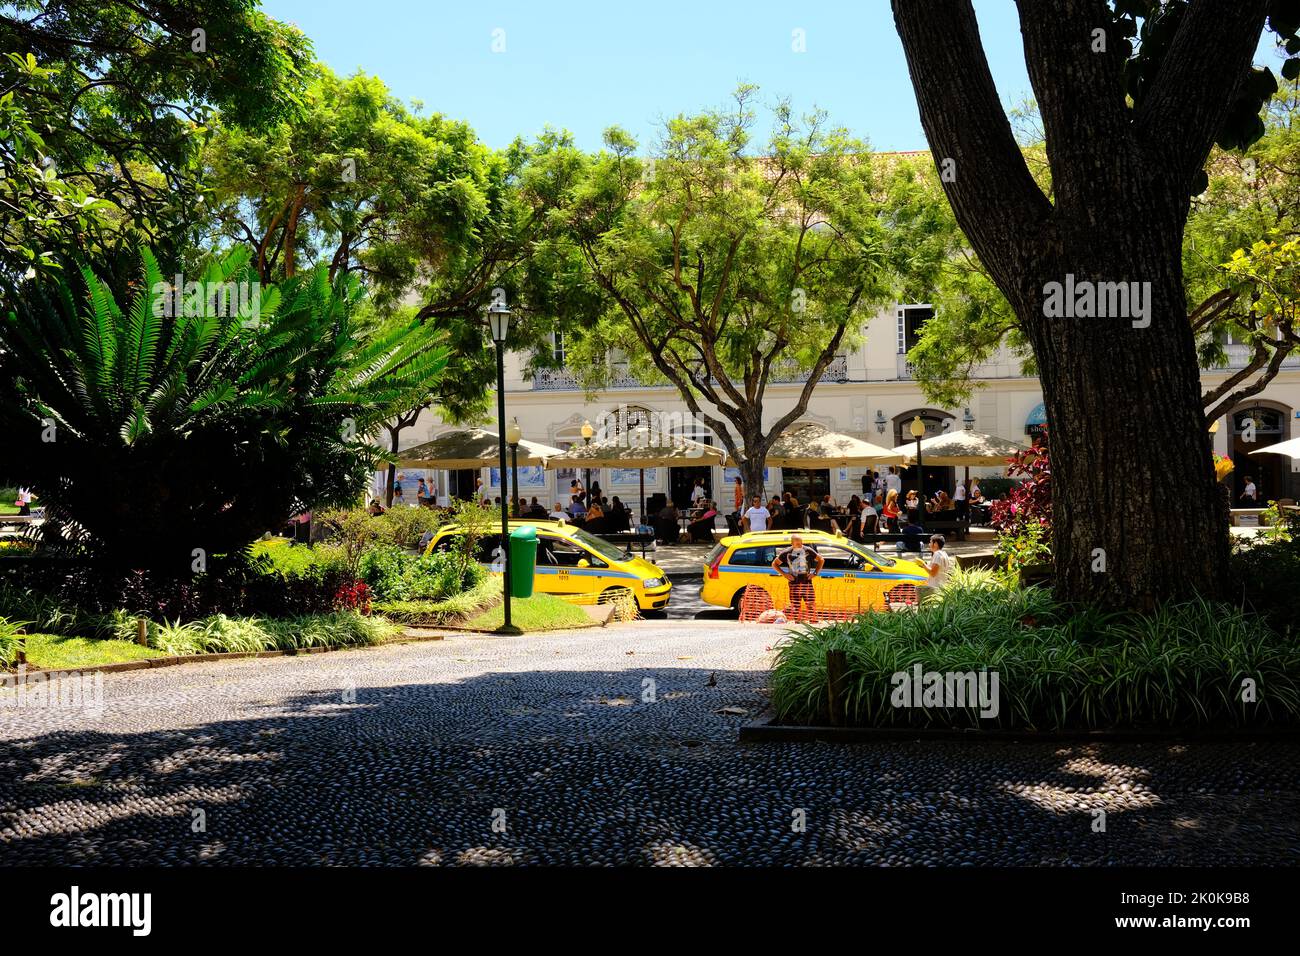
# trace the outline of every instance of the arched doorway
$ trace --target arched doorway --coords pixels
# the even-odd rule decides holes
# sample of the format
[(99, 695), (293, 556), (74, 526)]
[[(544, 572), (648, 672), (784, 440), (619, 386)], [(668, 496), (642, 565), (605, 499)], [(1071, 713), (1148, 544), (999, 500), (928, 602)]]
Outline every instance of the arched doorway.
[(1233, 410), (1229, 417), (1232, 426), (1230, 454), (1235, 466), (1233, 473), (1233, 507), (1250, 507), (1241, 497), (1245, 489), (1248, 477), (1253, 479), (1257, 489), (1257, 501), (1262, 508), (1269, 500), (1290, 497), (1288, 490), (1291, 475), (1289, 458), (1281, 455), (1255, 455), (1250, 453), (1288, 439), (1291, 410), (1286, 406), (1266, 400), (1253, 400)]
[[(920, 408), (905, 412), (893, 418), (893, 434), (895, 447), (910, 443), (915, 448), (915, 440), (910, 431), (912, 420), (919, 415), (925, 428), (924, 440), (961, 427), (955, 415), (942, 410)], [(953, 466), (931, 466), (922, 459), (924, 475), (920, 475), (916, 466), (911, 465), (901, 469), (902, 484), (905, 495), (907, 490), (923, 488), (926, 498), (931, 497), (941, 489), (953, 495), (955, 487), (955, 472)]]

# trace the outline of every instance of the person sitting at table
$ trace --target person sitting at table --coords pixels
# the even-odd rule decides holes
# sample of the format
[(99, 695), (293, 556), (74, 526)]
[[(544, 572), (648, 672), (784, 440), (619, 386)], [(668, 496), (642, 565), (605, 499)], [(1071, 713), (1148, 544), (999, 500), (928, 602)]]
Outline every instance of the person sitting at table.
[(829, 493), (824, 494), (819, 508), (824, 512), (838, 508), (838, 504), (831, 495)]
[(855, 494), (850, 497), (847, 510), (848, 510), (850, 514), (856, 514), (862, 506), (863, 502), (859, 495)]
[(967, 498), (973, 504), (984, 503), (984, 498), (980, 490), (978, 478), (972, 478), (970, 484)]
[(822, 514), (817, 502), (811, 500), (807, 509), (807, 526), (809, 530), (819, 530), (837, 534), (839, 529), (836, 520)]
[(926, 533), (915, 516), (909, 518), (908, 524), (902, 530), (903, 539), (896, 543), (896, 550), (900, 552), (911, 552), (922, 553), (922, 538)]
[(566, 513), (561, 502), (556, 502), (554, 510), (550, 514), (550, 518), (562, 524), (566, 523), (569, 517)]
[(630, 530), (630, 513), (618, 496), (614, 496), (608, 512), (608, 527), (611, 532), (626, 532)]
[(679, 523), (680, 515), (674, 503), (669, 499), (655, 517), (655, 527), (656, 537), (665, 544), (672, 544), (678, 541), (680, 534)]
[(599, 534), (610, 530), (607, 518), (603, 509), (597, 500), (593, 500), (588, 509), (583, 524), (583, 530), (593, 534)]
[(904, 512), (912, 512), (920, 509), (922, 505), (916, 490), (912, 489), (907, 492), (902, 508)]
[(579, 521), (585, 518), (587, 509), (580, 495), (573, 495), (568, 509), (569, 516), (573, 519)]
[(714, 520), (718, 512), (712, 502), (706, 499), (701, 502), (704, 510), (697, 518), (688, 524), (689, 540), (695, 542), (713, 543), (713, 534)]
[(540, 504), (538, 499), (535, 495), (531, 500), (528, 512), (528, 517), (543, 518), (547, 516), (547, 512), (544, 506)]

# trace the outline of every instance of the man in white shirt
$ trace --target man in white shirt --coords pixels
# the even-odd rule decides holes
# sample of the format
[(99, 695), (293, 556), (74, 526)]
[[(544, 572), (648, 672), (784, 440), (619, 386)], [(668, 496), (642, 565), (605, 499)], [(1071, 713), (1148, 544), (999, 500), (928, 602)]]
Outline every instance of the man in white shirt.
[(967, 489), (965, 481), (959, 481), (954, 494), (954, 502), (958, 520), (965, 521), (967, 514)]
[(1245, 488), (1241, 498), (1253, 504), (1257, 504), (1257, 489), (1252, 477), (1248, 476), (1245, 479)]
[(895, 467), (890, 465), (888, 473), (885, 478), (885, 491), (887, 496), (890, 491), (901, 493), (901, 476), (898, 475)]
[(563, 508), (562, 503), (557, 502), (553, 511), (550, 515), (551, 520), (554, 520), (563, 524), (567, 521), (568, 517)]
[(745, 513), (743, 517), (746, 531), (755, 532), (767, 530), (771, 514), (761, 503), (760, 496), (754, 495), (751, 499), (751, 506)]
[(953, 564), (953, 560), (944, 549), (946, 542), (943, 535), (935, 534), (930, 539), (929, 544), (930, 556), (926, 566), (926, 570), (929, 576), (929, 581), (917, 587), (918, 597), (918, 603), (928, 595), (936, 592), (946, 584)]

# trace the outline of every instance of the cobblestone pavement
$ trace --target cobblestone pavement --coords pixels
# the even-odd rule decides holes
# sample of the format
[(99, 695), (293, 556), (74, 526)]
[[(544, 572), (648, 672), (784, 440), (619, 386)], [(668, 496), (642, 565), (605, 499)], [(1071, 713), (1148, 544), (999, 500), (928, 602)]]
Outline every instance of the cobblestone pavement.
[[(289, 658), (233, 661), (106, 675), (104, 715), (0, 708), (0, 864), (778, 864), (1232, 864), (1300, 862), (1300, 746), (1283, 744), (1090, 745), (910, 742), (857, 745), (737, 743), (738, 713), (761, 710), (773, 630), (726, 621), (658, 622), (518, 638), (456, 636), (440, 642)], [(1106, 810), (1106, 832), (1094, 832), (1094, 810)]]

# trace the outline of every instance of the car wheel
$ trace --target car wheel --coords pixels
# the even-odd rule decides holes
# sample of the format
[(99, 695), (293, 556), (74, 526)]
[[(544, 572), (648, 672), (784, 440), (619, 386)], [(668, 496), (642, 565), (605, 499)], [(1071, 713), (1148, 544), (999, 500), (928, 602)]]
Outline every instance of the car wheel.
[(739, 619), (741, 611), (741, 606), (745, 590), (744, 586), (735, 592), (731, 601), (731, 608)]

